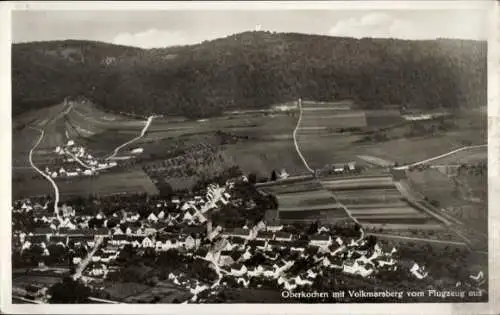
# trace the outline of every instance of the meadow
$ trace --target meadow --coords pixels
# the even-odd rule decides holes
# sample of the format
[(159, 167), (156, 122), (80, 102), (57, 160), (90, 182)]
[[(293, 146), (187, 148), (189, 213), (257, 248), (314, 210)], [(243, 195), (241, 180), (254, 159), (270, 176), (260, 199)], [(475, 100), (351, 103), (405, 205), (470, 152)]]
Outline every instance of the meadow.
[[(342, 102), (325, 104), (312, 102), (303, 102), (303, 116), (297, 138), (301, 150), (312, 168), (322, 168), (325, 164), (342, 163), (354, 161), (363, 166), (387, 166), (395, 163), (404, 164), (415, 162), (448, 152), (467, 145), (486, 144), (486, 115), (480, 111), (470, 111), (455, 113), (444, 121), (438, 120), (415, 122), (405, 121), (398, 110), (387, 109), (373, 110), (359, 110), (354, 103)], [(364, 141), (367, 137), (371, 137), (369, 141)], [(478, 153), (477, 160), (482, 157)]]

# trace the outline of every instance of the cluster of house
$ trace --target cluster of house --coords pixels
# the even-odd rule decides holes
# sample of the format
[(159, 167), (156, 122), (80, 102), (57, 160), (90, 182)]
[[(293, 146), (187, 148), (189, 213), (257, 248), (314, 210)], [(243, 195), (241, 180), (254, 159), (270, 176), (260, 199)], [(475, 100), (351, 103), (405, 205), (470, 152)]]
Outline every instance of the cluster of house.
[(320, 174), (328, 174), (339, 175), (356, 171), (358, 169), (356, 166), (356, 162), (350, 161), (351, 162), (342, 163), (330, 164), (326, 165), (322, 168), (317, 170), (316, 172)]
[(76, 146), (74, 140), (68, 140), (66, 144), (62, 146), (57, 146), (55, 149), (55, 153), (64, 157), (64, 162), (71, 163), (77, 163), (82, 167), (77, 167), (73, 170), (67, 170), (62, 167), (58, 171), (50, 170), (47, 166), (44, 172), (53, 178), (61, 177), (88, 176), (95, 175), (97, 171), (111, 168), (117, 166), (117, 162), (113, 161), (109, 162), (100, 162), (89, 153), (86, 152), (85, 147), (77, 145)]
[[(372, 250), (366, 247), (366, 240), (360, 240), (356, 241), (352, 239), (348, 243), (340, 237), (331, 237), (326, 228), (322, 228), (307, 240), (301, 240), (295, 235), (281, 231), (282, 226), (266, 226), (262, 223), (251, 229), (246, 228), (223, 231), (220, 243), (207, 253), (204, 259), (211, 261), (220, 268), (221, 273), (235, 277), (236, 282), (248, 286), (252, 277), (263, 277), (276, 280), (278, 284), (289, 290), (306, 285), (311, 285), (320, 268), (333, 268), (338, 269), (347, 274), (369, 277), (381, 269), (395, 270), (398, 266), (392, 255), (397, 251), (394, 247), (390, 252), (383, 252), (377, 243)], [(287, 257), (280, 257), (280, 251), (286, 248), (298, 254), (300, 258), (306, 259), (312, 257), (315, 263), (305, 274), (295, 275), (291, 278), (287, 277), (284, 273), (294, 265), (294, 260), (286, 261)], [(258, 266), (252, 269), (245, 265), (245, 261), (250, 260), (257, 251), (263, 254), (270, 263)]]
[[(228, 191), (234, 186), (234, 181), (228, 181), (223, 187), (213, 183), (207, 187), (205, 196), (195, 196), (190, 200), (181, 201), (178, 197), (174, 197), (169, 201), (157, 201), (156, 205), (146, 217), (142, 217), (136, 212), (125, 211), (117, 212), (108, 217), (101, 213), (94, 216), (75, 216), (75, 209), (64, 204), (60, 208), (61, 221), (48, 211), (48, 202), (43, 206), (37, 203), (33, 204), (30, 200), (16, 201), (12, 211), (23, 212), (28, 212), (40, 209), (33, 218), (41, 226), (31, 231), (15, 231), (14, 236), (19, 245), (21, 252), (34, 246), (40, 246), (43, 250), (43, 256), (50, 256), (49, 245), (59, 245), (70, 251), (76, 246), (81, 246), (87, 250), (94, 247), (98, 238), (104, 238), (108, 240), (106, 246), (98, 251), (91, 257), (90, 268), (87, 268), (86, 274), (94, 276), (105, 276), (110, 269), (105, 265), (112, 262), (118, 256), (121, 249), (127, 244), (140, 248), (153, 248), (157, 251), (164, 251), (174, 248), (181, 248), (188, 251), (199, 247), (202, 239), (201, 235), (206, 233), (207, 226), (211, 226), (210, 219), (210, 212), (216, 210), (219, 206), (229, 203), (231, 196)], [(85, 258), (74, 254), (73, 263), (78, 264)]]

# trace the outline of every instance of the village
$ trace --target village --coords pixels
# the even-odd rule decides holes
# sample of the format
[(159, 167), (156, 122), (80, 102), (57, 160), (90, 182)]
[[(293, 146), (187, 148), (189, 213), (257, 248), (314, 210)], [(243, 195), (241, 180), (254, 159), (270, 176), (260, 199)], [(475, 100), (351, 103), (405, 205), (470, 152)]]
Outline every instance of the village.
[(64, 145), (58, 146), (54, 149), (54, 153), (62, 160), (60, 164), (63, 165), (58, 169), (50, 169), (47, 165), (44, 170), (46, 174), (54, 178), (84, 176), (90, 176), (97, 175), (99, 171), (110, 169), (117, 166), (118, 164), (115, 160), (122, 160), (129, 159), (136, 155), (143, 153), (143, 148), (132, 148), (129, 152), (129, 156), (98, 158), (91, 155), (83, 145), (76, 144), (74, 140), (68, 140)]
[[(404, 272), (417, 281), (424, 279), (430, 275), (423, 261), (415, 261), (412, 265), (398, 263), (397, 247), (385, 248), (360, 228), (355, 234), (343, 235), (325, 226), (318, 226), (316, 231), (306, 237), (301, 233), (294, 233), (285, 225), (267, 222), (263, 219), (253, 225), (248, 224), (239, 228), (229, 228), (213, 224), (212, 215), (230, 204), (241, 206), (244, 202), (232, 196), (232, 188), (239, 183), (248, 181), (246, 177), (226, 181), (225, 185), (209, 184), (204, 196), (180, 197), (157, 201), (155, 209), (142, 216), (137, 212), (124, 210), (110, 214), (80, 215), (68, 204), (59, 208), (60, 222), (47, 204), (22, 200), (15, 202), (13, 212), (18, 215), (32, 213), (37, 227), (32, 230), (14, 230), (14, 250), (24, 259), (36, 264), (39, 270), (50, 269), (50, 261), (56, 261), (61, 265), (70, 266), (73, 279), (82, 281), (90, 287), (99, 288), (101, 282), (126, 267), (127, 263), (119, 262), (124, 253), (140, 256), (175, 252), (191, 261), (204, 264), (213, 274), (211, 281), (194, 279), (184, 272), (170, 272), (168, 278), (172, 283), (189, 291), (191, 296), (188, 302), (200, 302), (202, 294), (225, 287), (259, 288), (270, 286), (290, 291), (310, 287), (329, 270), (336, 270), (346, 275), (363, 279), (375, 278), (379, 273)], [(47, 298), (47, 287), (39, 287), (31, 298), (42, 300)], [(481, 274), (470, 278), (477, 283), (485, 280)], [(35, 290), (32, 284), (25, 291)]]

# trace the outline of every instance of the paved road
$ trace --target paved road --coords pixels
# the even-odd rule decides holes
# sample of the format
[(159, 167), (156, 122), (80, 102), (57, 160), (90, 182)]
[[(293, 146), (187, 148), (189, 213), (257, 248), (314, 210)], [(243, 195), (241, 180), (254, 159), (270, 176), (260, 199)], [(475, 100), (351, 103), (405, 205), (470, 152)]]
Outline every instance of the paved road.
[(41, 142), (44, 136), (45, 132), (44, 130), (36, 128), (37, 127), (30, 127), (40, 132), (40, 136), (38, 140), (32, 148), (29, 153), (29, 161), (31, 165), (31, 167), (50, 182), (54, 189), (55, 198), (54, 205), (54, 212), (56, 215), (59, 221), (62, 222), (62, 218), (59, 215), (58, 206), (60, 199), (60, 195), (58, 186), (52, 178), (46, 174), (35, 165), (33, 161), (33, 153)]
[(90, 262), (92, 260), (91, 259), (102, 243), (104, 239), (104, 237), (100, 235), (96, 241), (96, 242), (94, 247), (90, 253), (88, 253), (87, 257), (80, 263), (73, 276), (73, 279), (77, 279), (81, 277), (82, 273)]
[(119, 151), (122, 148), (142, 138), (145, 134), (153, 120), (156, 116), (149, 116), (144, 127), (143, 128), (139, 136), (136, 137), (126, 142), (114, 149), (114, 151), (112, 155), (106, 158), (106, 160), (113, 159)]
[(442, 158), (453, 154), (458, 152), (482, 147), (487, 147), (486, 143), (485, 145), (466, 146), (440, 155), (407, 165), (396, 167), (393, 169), (402, 170), (407, 169), (410, 167), (419, 165), (423, 164)]
[(66, 154), (70, 155), (74, 160), (82, 166), (88, 169), (90, 169), (93, 167), (89, 165), (88, 165), (82, 161), (75, 155), (68, 150), (64, 150)]
[[(57, 185), (53, 179), (42, 171), (34, 164), (33, 159), (33, 154), (36, 149), (43, 139), (45, 133), (45, 129), (40, 129), (36, 127), (30, 127), (40, 132), (40, 136), (38, 140), (32, 148), (29, 153), (29, 161), (32, 168), (36, 170), (36, 171), (50, 182), (54, 189), (55, 198), (54, 207), (54, 212), (61, 223), (62, 219), (59, 215), (58, 206), (60, 199), (60, 194), (59, 189)], [(57, 115), (51, 119), (49, 123), (53, 123), (71, 111), (73, 107), (73, 104), (70, 104), (65, 110)]]
[(297, 132), (300, 126), (300, 125), (302, 118), (302, 113), (303, 111), (301, 102), (299, 99), (299, 118), (297, 122), (297, 124), (293, 132), (293, 139), (296, 150), (299, 156), (307, 170), (312, 173), (315, 173), (313, 169), (309, 166), (298, 145), (297, 138)]
[(464, 223), (441, 211), (436, 211), (422, 203), (423, 198), (419, 198), (409, 187), (406, 182), (407, 181), (401, 181), (395, 182), (395, 186), (406, 199), (411, 203), (419, 205), (418, 208), (424, 211), (444, 224), (459, 236), (469, 246), (471, 243), (470, 239), (468, 238), (455, 227), (462, 225)]
[[(293, 138), (295, 147), (298, 154), (304, 165), (308, 171), (314, 174), (315, 172), (309, 165), (306, 160), (301, 151), (298, 145), (297, 138), (296, 134), (300, 126), (303, 111), (301, 102), (299, 99), (299, 112), (300, 112), (298, 121), (296, 126), (293, 132)], [(335, 195), (333, 192), (329, 191), (336, 201), (345, 211), (351, 219), (355, 222), (360, 225), (359, 221), (355, 218), (346, 206), (339, 202), (339, 200)], [(365, 236), (362, 232), (360, 239), (360, 240)]]

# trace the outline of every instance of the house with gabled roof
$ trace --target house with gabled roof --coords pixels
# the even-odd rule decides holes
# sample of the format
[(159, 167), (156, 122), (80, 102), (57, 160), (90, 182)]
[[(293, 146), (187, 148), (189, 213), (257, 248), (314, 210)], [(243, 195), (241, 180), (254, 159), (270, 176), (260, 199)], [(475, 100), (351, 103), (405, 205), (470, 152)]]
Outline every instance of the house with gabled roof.
[(327, 247), (332, 244), (332, 239), (330, 235), (324, 235), (320, 234), (318, 235), (312, 235), (310, 238), (309, 244), (313, 246), (316, 246)]
[(30, 236), (26, 237), (26, 242), (28, 242), (28, 241), (32, 244), (46, 244), (46, 243), (48, 239), (46, 235), (28, 235)]
[(142, 239), (141, 246), (145, 248), (151, 248), (155, 246), (155, 244), (154, 244), (152, 239), (146, 236)]
[(275, 233), (275, 239), (281, 241), (292, 241), (293, 239), (293, 234), (291, 233), (279, 231)]
[(289, 243), (290, 249), (292, 251), (299, 252), (303, 252), (308, 245), (308, 241), (302, 240), (296, 240)]
[(129, 243), (129, 239), (127, 235), (123, 234), (115, 234), (110, 241), (111, 244), (116, 245), (122, 245), (127, 244)]
[(147, 218), (148, 221), (153, 222), (158, 222), (159, 219), (158, 218), (155, 214), (154, 212), (151, 212)]
[(410, 272), (418, 279), (420, 280), (425, 278), (428, 276), (428, 272), (425, 271), (423, 267), (420, 266), (416, 263), (415, 262), (411, 268), (410, 267)]
[(246, 274), (248, 270), (246, 266), (245, 265), (240, 263), (235, 263), (237, 264), (232, 265), (230, 269), (230, 274), (235, 277), (241, 277)]
[(219, 256), (218, 259), (218, 264), (221, 266), (228, 266), (234, 264), (234, 261), (232, 257), (232, 251), (221, 251)]
[(255, 239), (255, 240), (264, 241), (273, 240), (274, 238), (274, 234), (273, 232), (261, 231), (260, 231), (256, 234)]
[(186, 226), (181, 229), (182, 233), (184, 234), (195, 235), (199, 235), (205, 233), (206, 230), (204, 226), (194, 225), (190, 226)]
[(250, 231), (248, 230), (243, 229), (239, 228), (234, 228), (232, 229), (225, 229), (222, 234), (223, 236), (230, 237), (237, 237), (247, 239), (251, 238), (250, 237)]
[(157, 229), (154, 227), (145, 227), (143, 232), (145, 236), (149, 236), (154, 235), (157, 233)]
[(166, 214), (164, 210), (162, 210), (157, 214), (157, 218), (160, 220), (163, 220), (164, 219)]
[(272, 232), (276, 232), (280, 231), (285, 227), (282, 225), (273, 224), (269, 224), (266, 226), (266, 230)]
[(120, 227), (120, 225), (116, 225), (118, 226), (113, 227), (111, 231), (111, 234), (114, 235), (123, 235), (124, 233)]
[[(82, 236), (85, 235), (85, 230), (81, 229), (68, 229), (66, 232), (66, 234), (70, 237), (78, 236)], [(61, 228), (60, 231), (62, 230)]]
[(264, 247), (266, 246), (266, 241), (264, 240), (260, 240), (254, 239), (256, 240), (249, 240), (247, 243), (248, 246), (251, 247), (255, 248)]
[(95, 230), (95, 234), (93, 235), (100, 236), (109, 236), (110, 234), (110, 230), (107, 230), (109, 229), (102, 227), (104, 228), (98, 228)]
[(50, 238), (50, 243), (53, 244), (60, 244), (64, 246), (68, 245), (67, 244), (68, 238), (65, 236), (52, 235)]
[(288, 244), (285, 242), (277, 240), (269, 240), (268, 245), (272, 248), (281, 248), (288, 247)]
[(46, 235), (47, 237), (51, 235), (53, 232), (53, 230), (47, 227), (38, 227), (40, 228), (35, 228), (33, 232), (34, 235)]

